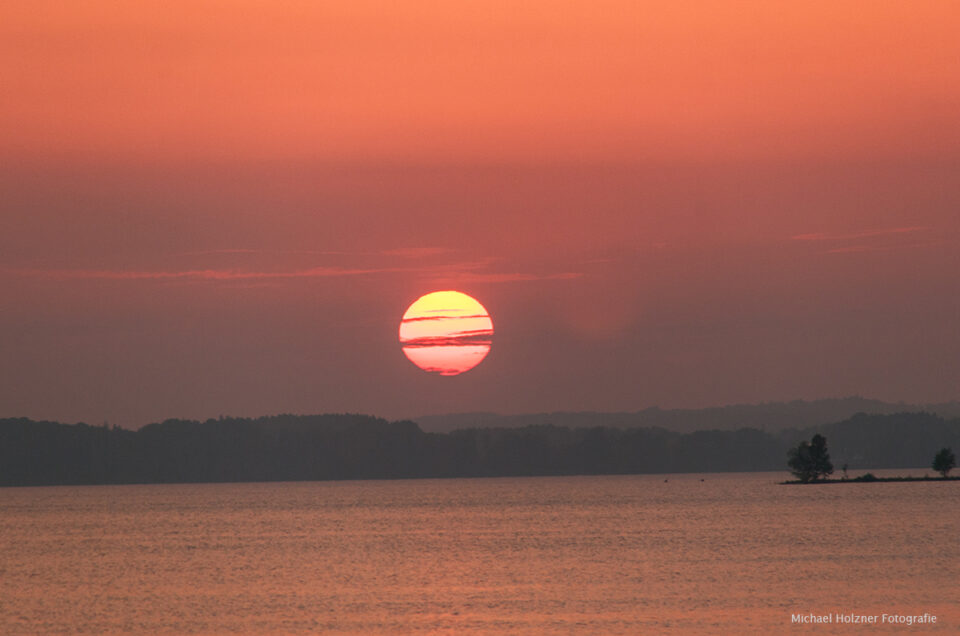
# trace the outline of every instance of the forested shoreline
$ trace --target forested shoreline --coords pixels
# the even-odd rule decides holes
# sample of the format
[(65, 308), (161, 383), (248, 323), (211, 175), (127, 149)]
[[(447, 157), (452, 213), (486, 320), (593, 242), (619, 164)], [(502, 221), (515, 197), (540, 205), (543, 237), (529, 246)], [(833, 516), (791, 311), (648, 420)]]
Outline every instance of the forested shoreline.
[(463, 429), (445, 433), (426, 433), (411, 421), (392, 422), (366, 415), (334, 414), (311, 416), (281, 415), (253, 419), (223, 418), (204, 421), (169, 420), (132, 431), (115, 427), (35, 421), (24, 418), (0, 419), (0, 486), (327, 480), (701, 472), (786, 471), (787, 449), (816, 431), (827, 436), (835, 463), (852, 469), (927, 467), (934, 452), (944, 446), (960, 447), (960, 419), (949, 420), (927, 413), (901, 413), (888, 415), (857, 415), (835, 424), (770, 433), (750, 427), (732, 431), (709, 430), (681, 433), (660, 428), (566, 427), (547, 425), (512, 428)]

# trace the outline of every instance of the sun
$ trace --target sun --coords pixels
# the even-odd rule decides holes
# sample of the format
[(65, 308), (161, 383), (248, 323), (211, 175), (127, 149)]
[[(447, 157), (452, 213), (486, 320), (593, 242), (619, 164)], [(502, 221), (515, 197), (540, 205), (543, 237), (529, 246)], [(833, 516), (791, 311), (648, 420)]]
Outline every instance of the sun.
[(474, 368), (486, 357), (492, 346), (493, 324), (488, 312), (477, 300), (462, 292), (449, 290), (429, 293), (421, 297), (411, 304), (403, 316), (399, 329), (399, 340), (406, 357), (422, 370), (444, 376), (455, 376)]

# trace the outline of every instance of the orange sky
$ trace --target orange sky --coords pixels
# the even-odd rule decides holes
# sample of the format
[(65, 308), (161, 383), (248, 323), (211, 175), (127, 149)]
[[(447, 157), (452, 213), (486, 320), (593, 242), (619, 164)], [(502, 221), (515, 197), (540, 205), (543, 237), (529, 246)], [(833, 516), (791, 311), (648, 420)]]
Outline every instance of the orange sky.
[[(458, 411), (621, 410), (859, 394), (889, 400), (934, 401), (960, 399), (960, 6), (955, 2), (168, 2), (77, 1), (0, 3), (0, 353), (0, 414), (138, 425), (166, 417), (352, 411), (395, 417)], [(414, 299), (436, 289), (461, 289), (487, 307), (497, 328), (489, 358), (463, 377), (439, 378), (419, 372), (405, 359), (396, 340), (400, 316)]]
[(955, 114), (960, 108), (960, 67), (956, 44), (960, 11), (955, 2), (632, 2), (543, 2), (123, 2), (6, 2), (0, 10), (0, 75), (5, 79), (0, 115), (6, 126), (1, 149), (9, 154), (122, 157), (181, 160), (185, 157), (445, 160), (722, 159), (951, 152), (960, 140)]

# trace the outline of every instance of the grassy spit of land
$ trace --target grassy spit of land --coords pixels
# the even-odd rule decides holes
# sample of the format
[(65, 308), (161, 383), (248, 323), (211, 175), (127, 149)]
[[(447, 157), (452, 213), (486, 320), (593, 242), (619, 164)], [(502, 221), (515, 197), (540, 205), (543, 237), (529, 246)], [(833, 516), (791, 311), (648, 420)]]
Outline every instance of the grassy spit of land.
[(865, 474), (854, 478), (828, 479), (821, 479), (804, 482), (800, 480), (793, 480), (781, 482), (782, 485), (815, 484), (868, 483), (895, 482), (933, 482), (960, 481), (960, 476), (935, 477), (927, 475), (922, 477), (904, 476), (878, 477), (869, 472)]

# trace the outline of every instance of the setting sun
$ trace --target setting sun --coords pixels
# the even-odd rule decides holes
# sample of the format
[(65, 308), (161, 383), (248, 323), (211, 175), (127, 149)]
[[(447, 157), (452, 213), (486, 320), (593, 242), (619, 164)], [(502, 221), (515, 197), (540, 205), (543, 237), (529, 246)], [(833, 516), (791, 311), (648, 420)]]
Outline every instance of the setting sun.
[(480, 363), (490, 351), (493, 324), (487, 310), (473, 297), (457, 291), (437, 291), (422, 296), (409, 307), (402, 318), (399, 330), (399, 339), (406, 357), (424, 371), (446, 376), (458, 375), (471, 369)]

